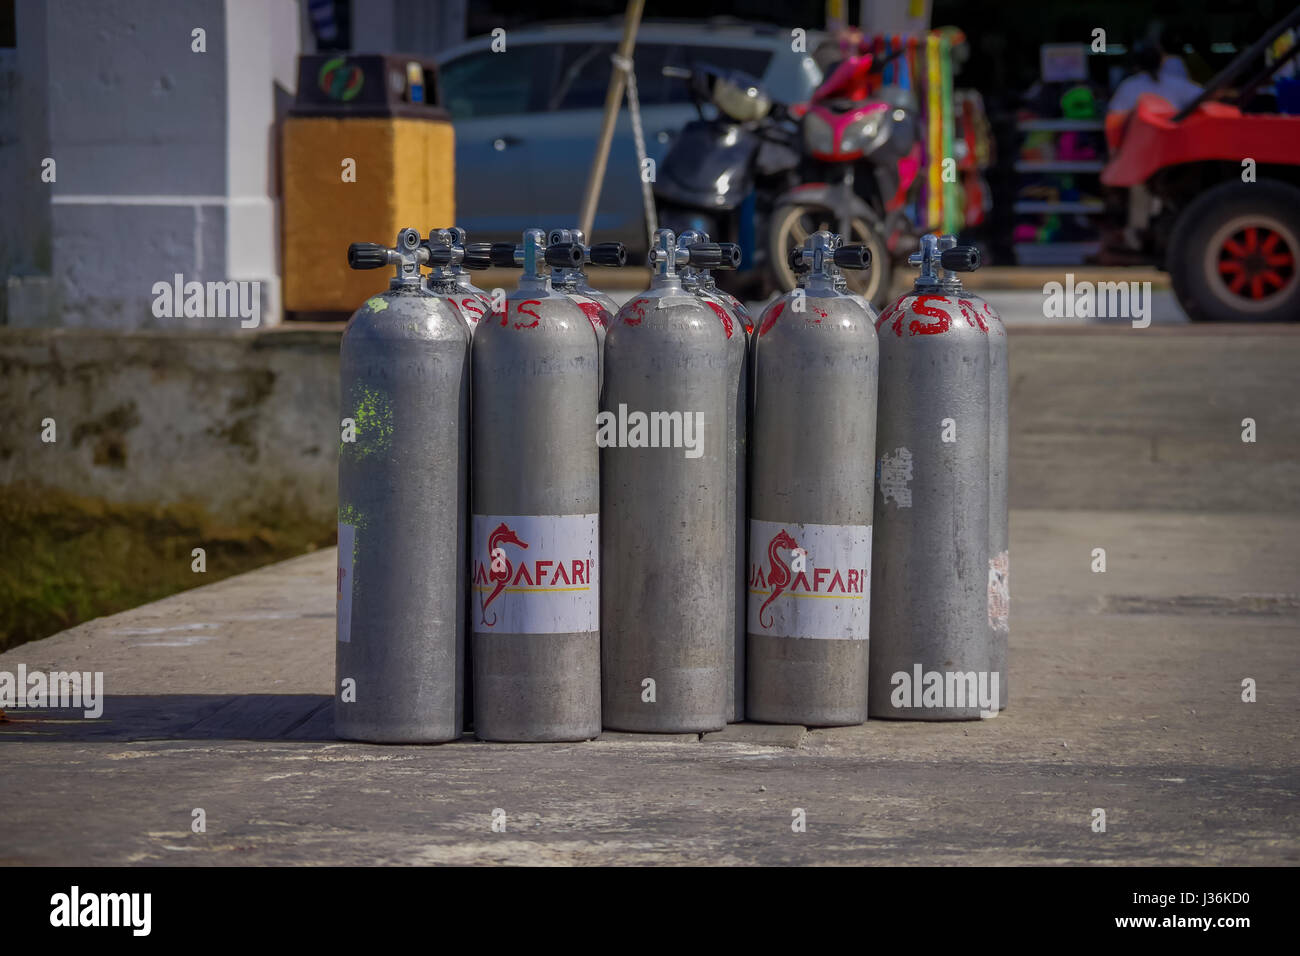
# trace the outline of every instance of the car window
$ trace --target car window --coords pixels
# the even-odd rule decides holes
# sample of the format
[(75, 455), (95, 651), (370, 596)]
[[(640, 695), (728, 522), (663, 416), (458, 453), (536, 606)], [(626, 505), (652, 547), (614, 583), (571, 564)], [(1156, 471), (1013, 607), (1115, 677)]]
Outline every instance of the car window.
[(454, 120), (533, 112), (545, 107), (545, 92), (550, 89), (550, 79), (555, 64), (557, 47), (550, 44), (511, 46), (507, 53), (496, 53), (486, 50), (464, 55), (441, 66), (439, 72), (444, 103)]
[[(550, 110), (571, 110), (600, 109), (604, 105), (612, 67), (612, 56), (618, 47), (612, 43), (594, 44), (565, 44), (560, 55), (562, 67), (548, 104)], [(660, 44), (645, 44), (637, 47), (633, 57), (639, 98), (643, 106), (666, 102), (664, 89), (666, 81), (685, 86), (679, 81), (666, 78), (661, 74), (670, 47)]]
[(575, 110), (598, 109), (603, 107), (610, 77), (612, 64), (610, 58), (616, 49), (614, 43), (583, 44), (566, 44), (561, 49), (557, 82), (551, 91), (547, 105), (548, 110)]
[[(738, 70), (761, 79), (771, 59), (770, 50), (653, 43), (637, 45), (634, 56), (638, 93), (641, 105), (649, 106), (690, 102), (689, 86), (683, 79), (663, 76), (663, 68), (669, 65), (688, 69), (697, 64), (712, 66), (723, 71)], [(598, 109), (603, 107), (612, 67), (611, 56), (617, 49), (614, 43), (565, 44), (561, 49), (557, 82), (552, 89), (546, 107), (550, 110)]]

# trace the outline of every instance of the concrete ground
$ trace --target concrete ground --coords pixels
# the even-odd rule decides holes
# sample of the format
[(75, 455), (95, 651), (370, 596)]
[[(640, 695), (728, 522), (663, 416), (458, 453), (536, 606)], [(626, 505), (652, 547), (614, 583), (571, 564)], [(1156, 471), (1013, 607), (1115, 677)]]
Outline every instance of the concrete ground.
[[(738, 725), (703, 738), (613, 734), (582, 744), (373, 746), (331, 740), (334, 551), (321, 551), (84, 625), (0, 655), (0, 670), (103, 670), (107, 704), (97, 721), (66, 711), (11, 710), (0, 726), (4, 771), (0, 780), (0, 864), (363, 864), (386, 863), (603, 864), (1056, 864), (1060, 863), (1293, 864), (1300, 861), (1297, 641), (1300, 637), (1300, 515), (1021, 510), (1012, 513), (1011, 709), (995, 719), (969, 723), (876, 722), (834, 730)], [(1106, 549), (1106, 573), (1092, 572), (1094, 548)], [(1257, 702), (1242, 702), (1245, 679), (1256, 682)], [(806, 814), (806, 832), (791, 829), (798, 809)], [(494, 810), (504, 811), (505, 832), (493, 831)], [(191, 829), (201, 807), (207, 832)]]

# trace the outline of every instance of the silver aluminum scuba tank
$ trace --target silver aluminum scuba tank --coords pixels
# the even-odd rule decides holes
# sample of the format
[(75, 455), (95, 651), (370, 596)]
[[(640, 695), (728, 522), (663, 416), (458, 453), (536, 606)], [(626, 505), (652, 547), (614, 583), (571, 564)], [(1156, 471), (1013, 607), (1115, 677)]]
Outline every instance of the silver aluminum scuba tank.
[(679, 249), (672, 230), (658, 230), (648, 261), (654, 271), (651, 287), (625, 304), (606, 334), (605, 380), (596, 440), (602, 449), (602, 685), (604, 725), (609, 729), (660, 732), (718, 731), (726, 724), (728, 691), (727, 655), (735, 640), (727, 619), (734, 600), (735, 575), (728, 551), (735, 537), (735, 511), (728, 508), (726, 422), (734, 397), (730, 355), (722, 324), (708, 305), (684, 289), (677, 273), (678, 266), (716, 267), (722, 254), (714, 243)]
[[(733, 636), (727, 659), (728, 679), (728, 722), (744, 721), (745, 715), (745, 578), (748, 430), (748, 335), (744, 327), (752, 324), (743, 305), (717, 287), (709, 270), (686, 263), (678, 270), (683, 288), (701, 299), (717, 315), (726, 335), (729, 360), (728, 379), (732, 399), (726, 422), (727, 476), (727, 507), (735, 516), (734, 536), (727, 548), (728, 560), (734, 567), (735, 582), (733, 600), (727, 616), (729, 630)], [(736, 244), (720, 243), (721, 261), (715, 268), (737, 268), (742, 256)], [(695, 230), (687, 230), (677, 236), (677, 247), (688, 251), (696, 245), (709, 243), (709, 235)]]
[[(1008, 488), (1009, 432), (1009, 373), (1007, 332), (999, 314), (981, 297), (963, 289), (958, 272), (946, 271), (944, 285), (945, 291), (956, 296), (963, 314), (986, 326), (990, 352), (989, 431), (989, 530), (988, 613), (993, 671), (999, 674), (999, 709), (1006, 709), (1008, 698), (1007, 648), (1009, 632), (1009, 531)], [(941, 253), (956, 246), (955, 236), (941, 236), (938, 243)]]
[(491, 313), (480, 322), (473, 339), (472, 544), (474, 729), (482, 740), (555, 741), (587, 739), (600, 733), (600, 496), (599, 453), (592, 434), (599, 403), (597, 337), (586, 314), (568, 295), (552, 288), (548, 267), (578, 268), (584, 251), (572, 242), (547, 245), (542, 230), (527, 230), (522, 245), (496, 244), (493, 257), (498, 265), (519, 262), (524, 273), (501, 313)]
[(837, 235), (817, 231), (793, 258), (799, 286), (766, 309), (755, 344), (748, 608), (748, 715), (752, 720), (820, 726), (856, 724), (866, 720), (870, 622), (873, 473), (879, 355), (874, 310), (860, 297), (841, 292), (840, 268), (868, 269), (870, 252), (863, 246), (844, 246)]
[(348, 247), (348, 265), (359, 270), (395, 265), (397, 274), (387, 291), (372, 297), (352, 316), (343, 333), (340, 360), (341, 407), (345, 422), (339, 462), (339, 555), (337, 581), (335, 730), (340, 738), (380, 742), (436, 742), (456, 739), (462, 733), (469, 416), (469, 335), (466, 325), (445, 299), (427, 293), (419, 271), (429, 254), (415, 229), (402, 229), (395, 248), (360, 242)]
[(908, 260), (922, 268), (912, 291), (894, 302), (879, 318), (880, 373), (868, 712), (874, 717), (932, 720), (961, 720), (996, 715), (1000, 693), (990, 643), (988, 615), (990, 349), (986, 324), (977, 312), (960, 304), (964, 293), (935, 270), (970, 271), (979, 266), (978, 250), (966, 246), (940, 250), (938, 238), (930, 234), (921, 239), (921, 252)]

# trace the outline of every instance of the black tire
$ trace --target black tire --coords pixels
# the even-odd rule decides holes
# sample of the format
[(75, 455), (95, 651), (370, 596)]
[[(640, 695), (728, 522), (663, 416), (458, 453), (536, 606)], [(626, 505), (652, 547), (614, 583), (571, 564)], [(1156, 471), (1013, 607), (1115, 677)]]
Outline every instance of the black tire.
[[(769, 220), (768, 270), (777, 289), (786, 293), (795, 287), (795, 275), (789, 264), (789, 253), (810, 232), (820, 228), (833, 231), (837, 214), (823, 207), (807, 205), (783, 205), (774, 209)], [(883, 228), (873, 213), (852, 218), (852, 237), (844, 236), (845, 243), (860, 243), (869, 247), (872, 256), (870, 269), (865, 271), (845, 270), (844, 275), (853, 291), (869, 299), (879, 311), (889, 303), (892, 272), (892, 262), (883, 238)]]
[(1271, 322), (1300, 319), (1300, 189), (1279, 181), (1266, 179), (1251, 183), (1231, 181), (1213, 187), (1192, 201), (1174, 221), (1167, 262), (1175, 296), (1192, 321)]

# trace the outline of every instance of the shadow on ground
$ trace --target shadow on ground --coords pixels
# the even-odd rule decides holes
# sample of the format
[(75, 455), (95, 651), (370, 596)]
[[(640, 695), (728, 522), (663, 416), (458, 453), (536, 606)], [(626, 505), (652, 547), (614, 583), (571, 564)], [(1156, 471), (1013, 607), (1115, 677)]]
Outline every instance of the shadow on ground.
[(274, 740), (335, 741), (331, 696), (303, 694), (197, 695), (129, 695), (105, 697), (102, 716), (88, 719), (83, 708), (51, 708), (8, 711), (0, 722), (0, 742), (117, 741), (184, 740)]

